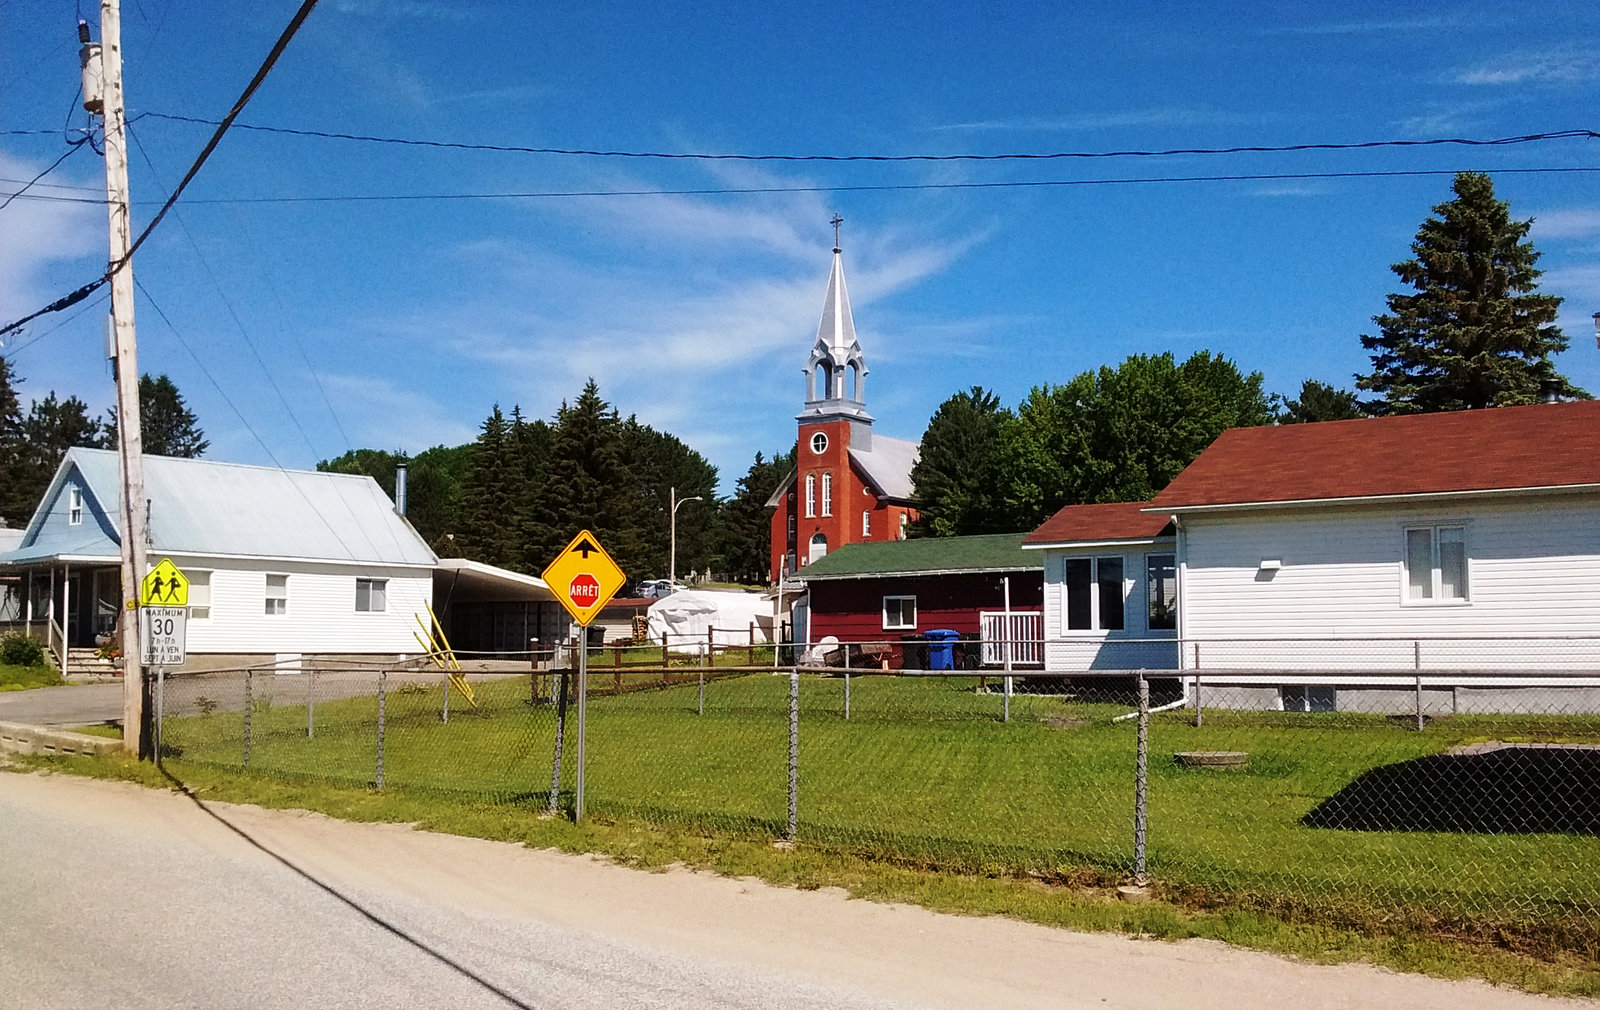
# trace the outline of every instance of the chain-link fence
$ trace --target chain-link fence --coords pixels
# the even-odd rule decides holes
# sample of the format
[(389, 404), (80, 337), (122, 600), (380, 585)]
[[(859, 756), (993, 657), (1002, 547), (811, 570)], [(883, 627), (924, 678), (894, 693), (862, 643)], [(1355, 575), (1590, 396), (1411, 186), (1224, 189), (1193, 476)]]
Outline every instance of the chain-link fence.
[[(1201, 645), (1233, 660), (1229, 667), (1152, 671), (971, 668), (960, 643), (857, 644), (798, 656), (821, 666), (771, 667), (788, 656), (731, 647), (648, 667), (591, 655), (586, 702), (583, 811), (589, 816), (796, 841), (925, 865), (1103, 885), (1146, 878), (1160, 891), (1200, 907), (1249, 907), (1356, 925), (1405, 921), (1438, 933), (1475, 936), (1527, 948), (1600, 953), (1600, 665), (1582, 660), (1600, 641), (1539, 645), (1564, 661), (1508, 669), (1514, 650), (1429, 643), (1448, 669), (1415, 662), (1429, 650), (1371, 642), (1385, 662), (1327, 664), (1303, 641), (1285, 649), (1280, 669), (1246, 665), (1216, 642)], [(576, 673), (547, 670), (468, 675), (471, 701), (442, 672), (344, 666), (280, 673), (241, 670), (169, 677), (160, 691), (160, 747), (167, 760), (241, 768), (254, 774), (574, 811), (578, 778)], [(1082, 643), (1030, 642), (1029, 656)]]

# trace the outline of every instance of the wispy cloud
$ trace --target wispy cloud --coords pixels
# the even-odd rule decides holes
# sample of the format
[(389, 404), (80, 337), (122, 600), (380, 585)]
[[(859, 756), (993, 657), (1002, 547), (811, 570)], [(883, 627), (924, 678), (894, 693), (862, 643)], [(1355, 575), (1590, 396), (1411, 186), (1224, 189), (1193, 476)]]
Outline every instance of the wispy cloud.
[(1458, 72), (1450, 78), (1455, 83), (1486, 86), (1527, 84), (1572, 85), (1600, 78), (1600, 56), (1592, 50), (1574, 46), (1542, 51), (1521, 50)]
[(477, 430), (457, 419), (444, 405), (415, 388), (403, 387), (388, 379), (371, 374), (324, 374), (320, 376), (323, 387), (341, 404), (340, 413), (346, 424), (354, 424), (346, 432), (356, 445), (395, 448), (414, 453), (438, 444), (461, 444), (475, 439)]
[(430, 2), (426, 0), (336, 0), (329, 7), (338, 14), (370, 19), (378, 18), (399, 19), (443, 20), (459, 22), (481, 20), (486, 13), (470, 4), (440, 2)]
[(1600, 234), (1600, 208), (1568, 208), (1543, 211), (1537, 211), (1532, 214), (1534, 221), (1532, 233), (1536, 238), (1557, 240), (1589, 238)]
[(1266, 36), (1298, 35), (1305, 36), (1340, 36), (1381, 33), (1395, 33), (1433, 30), (1452, 27), (1460, 23), (1459, 19), (1437, 16), (1427, 16), (1417, 18), (1383, 19), (1326, 23), (1290, 26), (1263, 29), (1259, 34)]
[(942, 131), (1082, 132), (1119, 128), (1159, 126), (1231, 125), (1260, 122), (1264, 117), (1259, 113), (1241, 114), (1200, 107), (1169, 106), (1143, 109), (1109, 110), (1061, 115), (975, 121), (937, 125), (930, 129)]
[[(4, 225), (0, 229), (0, 315), (7, 321), (36, 309), (61, 292), (44, 290), (43, 276), (54, 264), (100, 253), (105, 249), (104, 208), (92, 203), (70, 203), (30, 199), (26, 195), (12, 202), (4, 214)], [(30, 162), (0, 153), (0, 177), (29, 180), (46, 164)], [(60, 195), (61, 190), (33, 190), (41, 195)], [(8, 183), (0, 186), (7, 193), (18, 187)], [(54, 180), (71, 182), (75, 180), (52, 176)]]

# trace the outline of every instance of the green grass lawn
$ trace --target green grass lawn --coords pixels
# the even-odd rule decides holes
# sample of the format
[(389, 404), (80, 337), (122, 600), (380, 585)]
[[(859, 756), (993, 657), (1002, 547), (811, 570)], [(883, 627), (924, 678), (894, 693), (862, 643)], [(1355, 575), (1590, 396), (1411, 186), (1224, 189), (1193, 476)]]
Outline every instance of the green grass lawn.
[(61, 685), (64, 681), (58, 671), (49, 665), (23, 666), (0, 664), (0, 691), (9, 691)]
[[(1433, 722), (1421, 734), (1401, 720), (1355, 715), (1208, 711), (1204, 728), (1181, 710), (1151, 718), (1148, 867), (1159, 888), (1194, 905), (1269, 909), (1360, 926), (1402, 918), (1451, 935), (1486, 936), (1514, 946), (1576, 945), (1600, 961), (1600, 840), (1589, 835), (1330, 830), (1303, 826), (1300, 818), (1365, 772), (1486, 739), (1600, 743), (1600, 717), (1456, 717)], [(1019, 694), (1009, 724), (999, 721), (1001, 698), (974, 692), (972, 679), (852, 677), (848, 721), (842, 677), (802, 677), (798, 794), (800, 842), (910, 865), (1101, 883), (1124, 879), (1133, 869), (1135, 721), (1113, 722), (1127, 706)], [(591, 816), (742, 837), (780, 837), (787, 827), (789, 677), (756, 674), (708, 680), (702, 716), (697, 682), (613, 694), (610, 671), (594, 670), (587, 714), (585, 806)], [(391, 691), (385, 700), (383, 774), (386, 791), (540, 808), (548, 801), (556, 721), (552, 705), (530, 703), (528, 679), (478, 684), (476, 710), (453, 697), (448, 724), (441, 719), (440, 691), (421, 687)], [(259, 694), (250, 713), (249, 771), (292, 782), (366, 786), (377, 776), (376, 698), (320, 702), (309, 740), (304, 695), (280, 705)], [(162, 739), (174, 766), (243, 767), (245, 713), (217, 712), (169, 719)], [(1175, 751), (1247, 750), (1250, 766), (1242, 771), (1186, 770), (1173, 764)], [(561, 788), (569, 806), (575, 778), (577, 711), (570, 706)], [(624, 675), (624, 685), (643, 687), (641, 675)]]

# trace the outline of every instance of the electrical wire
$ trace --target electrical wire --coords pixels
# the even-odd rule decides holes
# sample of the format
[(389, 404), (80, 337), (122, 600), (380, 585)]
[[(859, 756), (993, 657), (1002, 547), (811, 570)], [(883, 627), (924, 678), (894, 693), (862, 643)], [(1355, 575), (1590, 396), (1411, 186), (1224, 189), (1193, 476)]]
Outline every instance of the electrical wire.
[[(161, 307), (141, 281), (136, 277), (135, 286), (168, 329), (189, 354), (204, 376), (258, 444), (276, 469), (288, 475), (291, 471), (281, 463), (268, 445), (205, 365), (192, 346), (177, 329)], [(289, 482), (352, 560), (360, 560), (356, 553), (316, 506), (311, 502), (297, 482), (291, 479)], [(378, 552), (376, 546), (362, 529), (362, 535), (376, 556)], [(341, 501), (349, 512), (349, 504), (340, 496)]]
[(47, 175), (58, 167), (74, 153), (90, 141), (87, 136), (77, 141), (69, 143), (68, 149), (50, 165), (30, 180), (19, 189), (7, 195), (4, 201), (0, 203), (0, 210), (4, 210), (8, 206), (17, 198), (25, 193)]
[[(868, 154), (761, 154), (668, 152), (557, 148), (428, 140), (236, 123), (239, 130), (305, 137), (391, 145), (488, 152), (636, 159), (774, 162), (910, 162), (1009, 161), (1167, 157), (1180, 156), (1356, 150), (1445, 146), (1493, 147), (1569, 139), (1600, 139), (1600, 131), (1576, 129), (1484, 139), (1443, 137), (1415, 140), (1381, 140), (1344, 143), (1326, 142), (1284, 145), (1248, 145), (1214, 148), (1175, 148), (1171, 149), (978, 154), (918, 154), (896, 155)], [(143, 114), (151, 118), (202, 125), (218, 125), (203, 118), (148, 111)]]
[(82, 286), (45, 307), (0, 328), (0, 339), (41, 315), (60, 310), (75, 304), (106, 283), (124, 267), (177, 201), (263, 82), (295, 34), (320, 0), (304, 0), (258, 70), (225, 117), (219, 122), (214, 132), (169, 198), (131, 245), (127, 253), (109, 265), (107, 271), (98, 279)]
[[(276, 380), (219, 281), (197, 242), (180, 215), (175, 212), (174, 218), (212, 284), (236, 328), (263, 372), (268, 382), (309, 449), (316, 455), (318, 451)], [(135, 133), (129, 128), (128, 135), (155, 179), (160, 174)]]
[[(189, 206), (259, 204), (407, 202), (579, 198), (752, 195), (865, 192), (1014, 189), (1225, 182), (1251, 182), (1402, 178), (1452, 176), (1464, 171), (1498, 175), (1597, 173), (1600, 167), (1562, 166), (1555, 167), (1392, 170), (1137, 177), (1109, 177), (1067, 180), (1018, 180), (991, 182), (927, 183), (654, 189), (516, 191), (472, 193), (400, 194), (359, 194), (306, 196), (197, 198), (186, 201)], [(68, 203), (102, 203), (100, 199), (58, 196), (31, 196), (26, 199)]]

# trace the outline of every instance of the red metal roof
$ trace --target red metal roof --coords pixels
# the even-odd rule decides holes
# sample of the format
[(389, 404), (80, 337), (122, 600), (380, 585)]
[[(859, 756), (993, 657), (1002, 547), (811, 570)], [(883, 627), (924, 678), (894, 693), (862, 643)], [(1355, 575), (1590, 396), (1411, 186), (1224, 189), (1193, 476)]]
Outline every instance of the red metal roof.
[(1131, 540), (1147, 540), (1170, 532), (1168, 516), (1146, 513), (1141, 510), (1149, 506), (1149, 501), (1065, 506), (1024, 539), (1024, 545)]
[(1600, 484), (1600, 401), (1570, 402), (1331, 422), (1231, 429), (1223, 433), (1146, 507), (1171, 508)]

